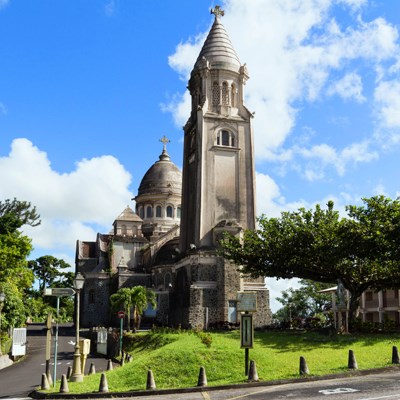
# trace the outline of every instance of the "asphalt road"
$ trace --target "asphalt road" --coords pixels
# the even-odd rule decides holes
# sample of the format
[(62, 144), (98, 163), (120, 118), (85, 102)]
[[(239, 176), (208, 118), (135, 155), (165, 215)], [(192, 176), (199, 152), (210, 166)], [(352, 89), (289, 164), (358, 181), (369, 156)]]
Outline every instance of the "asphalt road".
[(312, 400), (316, 399), (333, 400), (400, 400), (400, 370), (393, 372), (388, 372), (348, 378), (333, 379), (310, 382), (302, 382), (272, 386), (263, 386), (223, 390), (210, 391), (204, 390), (203, 392), (160, 395), (156, 396), (152, 395), (125, 398), (125, 400), (139, 399), (144, 400), (240, 400), (275, 400), (279, 399), (302, 400)]
[[(27, 354), (22, 361), (15, 363), (9, 367), (0, 370), (0, 399), (21, 398), (27, 398), (28, 394), (41, 385), (41, 379), (42, 375), (45, 371), (45, 334), (44, 325), (40, 324), (32, 324), (28, 326), (27, 339)], [(75, 340), (73, 327), (67, 326), (60, 326), (59, 330), (57, 360), (57, 379), (60, 379), (62, 374), (67, 374), (68, 366), (72, 366), (74, 347), (73, 343)], [(85, 374), (87, 374), (91, 363), (95, 363), (96, 372), (106, 371), (108, 359), (103, 358), (90, 355), (86, 363)], [(53, 336), (52, 345), (51, 372), (53, 376), (54, 365), (53, 360), (54, 352)]]

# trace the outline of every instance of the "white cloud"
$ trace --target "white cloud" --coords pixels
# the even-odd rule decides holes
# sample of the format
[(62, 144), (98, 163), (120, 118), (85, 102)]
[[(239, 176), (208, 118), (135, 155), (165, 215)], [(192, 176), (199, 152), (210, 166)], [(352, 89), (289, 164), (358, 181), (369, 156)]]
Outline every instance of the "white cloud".
[(7, 114), (7, 110), (4, 104), (0, 102), (0, 115), (5, 115)]
[(353, 99), (360, 103), (364, 102), (366, 99), (362, 94), (362, 81), (361, 76), (355, 73), (350, 73), (345, 75), (342, 79), (334, 83), (328, 88), (327, 93), (331, 95), (337, 94), (346, 100)]
[(9, 4), (9, 0), (0, 0), (0, 10), (5, 7)]
[(386, 81), (380, 82), (375, 91), (375, 98), (381, 123), (383, 128), (400, 128), (400, 80), (393, 80), (391, 81)]
[(109, 0), (104, 6), (104, 12), (107, 17), (111, 17), (115, 14), (116, 10), (116, 1), (114, 0)]
[(112, 222), (126, 206), (133, 196), (129, 189), (131, 177), (118, 160), (111, 156), (103, 156), (90, 159), (84, 159), (76, 163), (76, 168), (68, 173), (61, 174), (52, 169), (50, 161), (46, 153), (37, 148), (28, 139), (15, 139), (12, 143), (11, 150), (8, 156), (0, 157), (0, 199), (15, 198), (29, 201), (37, 208), (42, 220), (42, 224), (35, 228), (26, 227), (25, 231), (33, 240), (34, 246), (42, 248), (74, 251), (76, 239), (89, 240), (94, 240), (96, 233), (95, 228), (101, 227), (107, 233), (111, 228)]

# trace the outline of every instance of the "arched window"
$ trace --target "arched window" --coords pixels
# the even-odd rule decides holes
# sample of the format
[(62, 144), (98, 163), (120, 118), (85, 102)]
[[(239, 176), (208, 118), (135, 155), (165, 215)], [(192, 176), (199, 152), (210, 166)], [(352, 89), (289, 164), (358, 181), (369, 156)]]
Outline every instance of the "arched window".
[(157, 218), (161, 218), (162, 216), (162, 210), (161, 206), (157, 206), (156, 209), (156, 216)]
[(219, 105), (220, 103), (220, 88), (218, 82), (214, 82), (213, 84), (212, 95), (212, 101), (213, 105)]
[(222, 87), (222, 105), (229, 105), (229, 93), (228, 86), (227, 82), (223, 82)]
[(140, 206), (138, 210), (138, 213), (139, 217), (143, 219), (144, 217), (144, 210), (142, 206)]
[(181, 217), (181, 207), (179, 207), (181, 206), (177, 207), (177, 218), (180, 219)]
[(152, 208), (151, 206), (147, 206), (146, 211), (146, 218), (152, 218), (153, 215)]
[(125, 224), (121, 226), (121, 233), (122, 235), (126, 235), (127, 233), (127, 227)]
[(225, 146), (234, 147), (235, 145), (235, 139), (233, 133), (230, 132), (226, 130), (222, 130), (217, 133), (217, 137), (216, 144), (219, 146)]
[(173, 216), (173, 210), (172, 206), (167, 206), (166, 211), (166, 215), (168, 218), (172, 218)]

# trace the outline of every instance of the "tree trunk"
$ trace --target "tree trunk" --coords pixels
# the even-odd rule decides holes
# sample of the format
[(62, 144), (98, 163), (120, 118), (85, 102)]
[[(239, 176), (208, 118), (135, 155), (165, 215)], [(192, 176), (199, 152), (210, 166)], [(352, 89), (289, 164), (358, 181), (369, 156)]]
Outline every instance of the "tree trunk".
[(358, 315), (359, 302), (362, 292), (356, 291), (352, 292), (351, 290), (350, 292), (349, 307), (348, 315), (348, 319), (349, 327), (354, 326), (354, 323)]

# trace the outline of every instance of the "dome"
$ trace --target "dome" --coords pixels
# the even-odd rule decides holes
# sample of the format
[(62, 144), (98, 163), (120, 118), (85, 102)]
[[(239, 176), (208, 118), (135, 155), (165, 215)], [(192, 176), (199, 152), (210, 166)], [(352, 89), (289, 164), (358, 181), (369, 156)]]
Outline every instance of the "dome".
[(171, 160), (165, 148), (159, 157), (159, 161), (155, 162), (145, 174), (140, 184), (138, 191), (138, 196), (157, 194), (181, 195), (182, 183), (182, 172)]
[(235, 72), (239, 72), (241, 64), (228, 35), (222, 23), (221, 23), (219, 15), (223, 15), (223, 13), (218, 6), (211, 12), (215, 13), (215, 19), (213, 24), (202, 48), (195, 64), (194, 69), (199, 68), (202, 64), (204, 59), (210, 63), (211, 68), (219, 68), (231, 70)]

